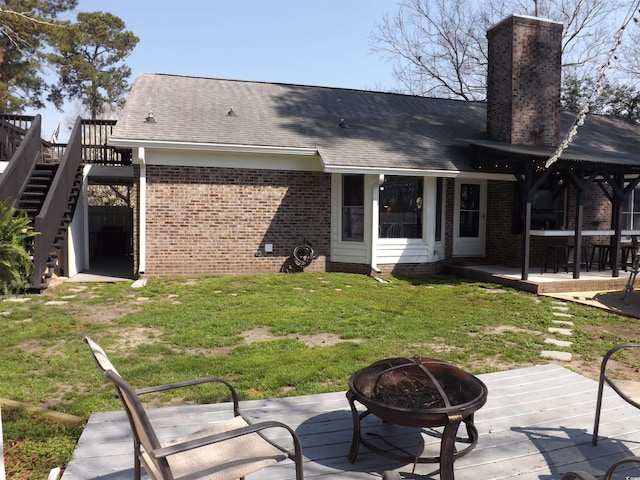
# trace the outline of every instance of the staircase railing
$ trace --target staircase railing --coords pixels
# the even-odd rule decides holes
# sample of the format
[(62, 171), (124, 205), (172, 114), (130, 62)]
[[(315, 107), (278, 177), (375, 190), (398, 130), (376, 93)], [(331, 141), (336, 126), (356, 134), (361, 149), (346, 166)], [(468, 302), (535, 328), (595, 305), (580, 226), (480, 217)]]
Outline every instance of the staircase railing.
[(33, 287), (37, 289), (46, 287), (44, 275), (48, 267), (47, 263), (64, 216), (70, 209), (70, 195), (78, 170), (82, 163), (82, 151), (81, 119), (77, 118), (68, 143), (40, 212), (35, 218), (34, 227), (39, 234), (34, 239), (34, 274)]
[(0, 201), (17, 201), (20, 197), (28, 181), (35, 164), (40, 160), (41, 154), (41, 146), (42, 142), (40, 138), (41, 124), (41, 115), (36, 115), (33, 119), (29, 128), (19, 146), (13, 155), (12, 160), (0, 176)]
[(31, 127), (34, 118), (33, 116), (2, 114), (0, 116), (0, 161), (9, 161), (22, 142), (27, 132)]

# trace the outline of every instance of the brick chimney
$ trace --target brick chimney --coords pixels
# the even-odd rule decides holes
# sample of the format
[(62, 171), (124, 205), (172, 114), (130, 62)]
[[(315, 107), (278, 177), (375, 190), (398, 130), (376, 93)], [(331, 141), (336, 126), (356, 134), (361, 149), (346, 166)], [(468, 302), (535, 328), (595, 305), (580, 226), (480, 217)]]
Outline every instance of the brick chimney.
[(560, 122), (561, 108), (560, 101), (562, 24), (532, 17), (512, 15), (491, 28), (487, 33), (488, 43), (487, 114), (487, 131), (491, 140), (515, 144), (557, 146), (560, 141)]

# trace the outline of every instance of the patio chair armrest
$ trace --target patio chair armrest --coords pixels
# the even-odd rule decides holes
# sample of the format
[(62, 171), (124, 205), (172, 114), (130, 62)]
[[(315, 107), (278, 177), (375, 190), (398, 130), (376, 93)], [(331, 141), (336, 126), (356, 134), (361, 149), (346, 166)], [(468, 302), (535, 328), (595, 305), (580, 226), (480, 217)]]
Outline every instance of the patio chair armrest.
[(607, 351), (602, 360), (601, 365), (600, 373), (601, 379), (605, 379), (610, 386), (612, 382), (606, 375), (606, 368), (609, 361), (612, 356), (616, 353), (621, 350), (632, 348), (640, 348), (640, 343), (625, 343), (623, 344), (619, 344), (613, 347)]
[(227, 387), (232, 397), (234, 416), (240, 415), (239, 408), (239, 400), (236, 391), (230, 383), (222, 379), (214, 377), (206, 377), (203, 378), (167, 384), (147, 387), (145, 388), (136, 389), (135, 392), (137, 395), (141, 395), (175, 389), (200, 385), (206, 383), (221, 383)]
[(292, 459), (295, 454), (295, 458), (301, 458), (301, 444), (297, 435), (293, 429), (287, 425), (283, 423), (275, 421), (268, 421), (259, 423), (252, 424), (225, 432), (211, 435), (153, 450), (149, 454), (152, 458), (157, 459), (164, 458), (176, 454), (242, 436), (263, 431), (270, 428), (283, 428), (291, 434), (293, 440), (295, 453), (286, 452)]
[(613, 347), (609, 350), (607, 352), (604, 356), (602, 362), (602, 367), (601, 371), (604, 372), (604, 369), (608, 361), (614, 354), (620, 350), (631, 348), (640, 348), (640, 343), (625, 343), (623, 344), (619, 344)]

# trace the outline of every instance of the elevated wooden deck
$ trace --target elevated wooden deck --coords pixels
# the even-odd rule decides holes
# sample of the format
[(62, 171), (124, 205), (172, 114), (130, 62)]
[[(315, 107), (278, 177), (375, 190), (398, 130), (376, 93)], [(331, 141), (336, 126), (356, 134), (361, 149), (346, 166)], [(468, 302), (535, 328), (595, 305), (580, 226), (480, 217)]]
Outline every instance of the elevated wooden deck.
[[(489, 388), (488, 402), (475, 416), (480, 437), (476, 449), (455, 462), (456, 480), (479, 480), (515, 478), (521, 480), (558, 479), (569, 470), (586, 470), (600, 477), (616, 459), (640, 453), (640, 411), (630, 406), (609, 389), (605, 394), (598, 447), (591, 444), (597, 382), (553, 364), (479, 376)], [(401, 464), (372, 453), (362, 446), (354, 465), (346, 460), (352, 433), (352, 418), (344, 392), (317, 395), (242, 402), (241, 409), (254, 420), (278, 419), (294, 427), (301, 439), (305, 460), (305, 477), (311, 479), (380, 479), (385, 470), (401, 471), (403, 478), (438, 478), (435, 464), (419, 464), (412, 476), (413, 464)], [(127, 421), (123, 411), (92, 414), (80, 439), (72, 461), (65, 470), (62, 480), (121, 480), (133, 478), (132, 445)], [(171, 407), (151, 411), (150, 416), (167, 436), (225, 418), (230, 412), (228, 404)], [(374, 431), (395, 444), (403, 444), (414, 453), (422, 441), (427, 450), (439, 449), (439, 442), (431, 432), (384, 424), (370, 415), (363, 429), (368, 432)], [(248, 478), (269, 480), (294, 478), (293, 466), (285, 462)], [(638, 476), (638, 470), (619, 477)]]

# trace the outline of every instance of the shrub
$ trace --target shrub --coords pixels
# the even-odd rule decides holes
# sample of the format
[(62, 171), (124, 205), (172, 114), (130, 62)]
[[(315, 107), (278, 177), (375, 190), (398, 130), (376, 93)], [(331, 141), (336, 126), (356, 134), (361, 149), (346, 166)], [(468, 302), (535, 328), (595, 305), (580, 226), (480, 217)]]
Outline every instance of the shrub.
[(33, 266), (31, 257), (26, 248), (28, 239), (36, 235), (30, 219), (25, 212), (17, 210), (14, 205), (0, 202), (0, 289), (4, 294), (17, 292), (26, 289), (30, 283), (30, 277)]

